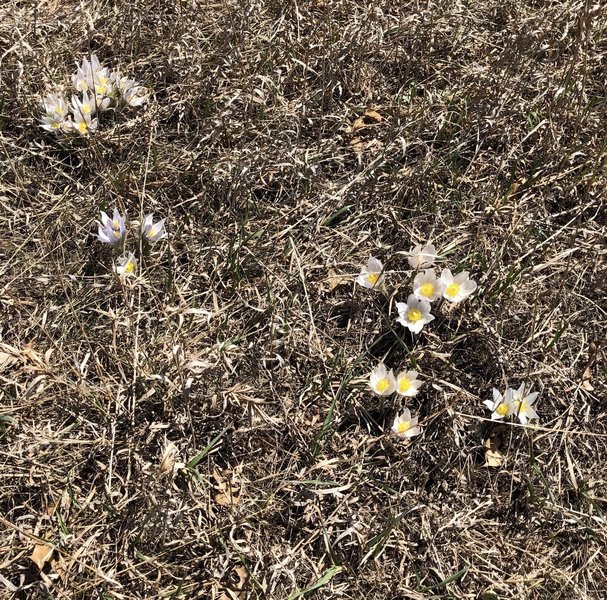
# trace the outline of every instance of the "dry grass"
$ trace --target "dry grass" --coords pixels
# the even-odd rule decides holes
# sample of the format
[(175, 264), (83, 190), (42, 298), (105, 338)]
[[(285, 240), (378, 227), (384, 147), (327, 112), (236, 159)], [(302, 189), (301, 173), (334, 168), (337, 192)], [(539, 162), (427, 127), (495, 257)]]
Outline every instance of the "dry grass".
[[(0, 403), (0, 598), (190, 598), (239, 599), (606, 598), (607, 485), (604, 466), (607, 443), (605, 146), (607, 47), (605, 6), (592, 2), (512, 0), (410, 2), (337, 0), (229, 2), (6, 0), (0, 9)], [(61, 146), (43, 135), (35, 120), (41, 95), (67, 79), (76, 60), (92, 50), (109, 65), (119, 65), (154, 90), (154, 101), (80, 143)], [(405, 250), (431, 238), (452, 268), (468, 268), (482, 287), (472, 300), (440, 317), (415, 341), (395, 325), (394, 302), (408, 295)], [(111, 274), (113, 254), (94, 240), (97, 211), (117, 205), (135, 221), (145, 211), (168, 217), (170, 238), (145, 257), (141, 278), (122, 287)], [(421, 417), (425, 434), (406, 446), (387, 433), (400, 401), (371, 398), (364, 378), (380, 359), (393, 368), (416, 364), (427, 382), (410, 405)], [(482, 403), (493, 388), (522, 381), (539, 391), (540, 428), (507, 427), (497, 431), (505, 464), (487, 469), (482, 445), (492, 428)], [(389, 298), (328, 276), (355, 275), (371, 253), (388, 267)], [(40, 539), (53, 551), (40, 569), (29, 558)], [(381, 116), (353, 126), (371, 107)]]

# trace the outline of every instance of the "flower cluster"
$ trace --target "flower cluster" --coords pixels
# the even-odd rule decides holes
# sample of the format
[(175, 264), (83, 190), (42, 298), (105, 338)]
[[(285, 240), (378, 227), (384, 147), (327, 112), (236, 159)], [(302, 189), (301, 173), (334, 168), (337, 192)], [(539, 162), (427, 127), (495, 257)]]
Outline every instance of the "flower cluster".
[[(397, 302), (396, 306), (399, 315), (397, 321), (414, 333), (419, 333), (423, 327), (435, 318), (431, 313), (431, 303), (443, 298), (452, 303), (459, 303), (471, 295), (477, 288), (477, 284), (469, 278), (467, 270), (455, 275), (446, 267), (438, 278), (432, 266), (437, 258), (436, 249), (431, 243), (423, 247), (419, 244), (409, 252), (408, 261), (411, 268), (416, 270), (423, 269), (416, 274), (413, 280), (413, 293), (408, 296), (407, 302)], [(374, 257), (370, 257), (367, 265), (363, 267), (356, 282), (363, 287), (370, 288), (381, 288), (384, 283), (384, 269), (382, 263)]]
[(523, 425), (527, 424), (530, 419), (536, 419), (540, 418), (532, 406), (540, 393), (536, 392), (525, 395), (525, 385), (523, 382), (518, 389), (507, 388), (503, 396), (495, 387), (493, 390), (493, 400), (488, 400), (484, 401), (485, 406), (492, 411), (491, 420), (503, 419), (512, 415), (517, 416), (519, 420)]
[[(127, 230), (126, 225), (126, 214), (122, 216), (116, 207), (111, 218), (105, 211), (100, 211), (100, 220), (97, 221), (98, 229), (97, 237), (100, 242), (111, 245), (116, 247), (121, 246), (125, 239)], [(154, 215), (151, 213), (145, 216), (140, 228), (140, 233), (143, 239), (149, 243), (153, 243), (166, 237), (167, 235), (165, 228), (165, 218), (154, 223)], [(132, 251), (123, 255), (118, 259), (118, 263), (115, 270), (118, 275), (126, 277), (136, 273), (138, 262)]]
[(43, 102), (44, 115), (40, 119), (42, 128), (57, 135), (77, 135), (84, 136), (98, 128), (99, 116), (114, 106), (140, 106), (149, 100), (149, 92), (134, 80), (120, 74), (118, 70), (113, 71), (101, 65), (96, 55), (92, 53), (90, 61), (84, 58), (72, 77), (72, 84), (76, 92), (69, 102), (63, 94), (48, 94)]
[[(418, 375), (417, 371), (402, 371), (396, 377), (391, 368), (388, 372), (384, 364), (380, 363), (370, 374), (369, 384), (374, 393), (380, 396), (389, 396), (396, 392), (399, 396), (406, 397), (414, 397), (423, 383), (417, 379)], [(421, 433), (417, 417), (412, 417), (410, 410), (405, 407), (402, 413), (396, 416), (393, 425), (392, 430), (402, 439), (414, 437)]]

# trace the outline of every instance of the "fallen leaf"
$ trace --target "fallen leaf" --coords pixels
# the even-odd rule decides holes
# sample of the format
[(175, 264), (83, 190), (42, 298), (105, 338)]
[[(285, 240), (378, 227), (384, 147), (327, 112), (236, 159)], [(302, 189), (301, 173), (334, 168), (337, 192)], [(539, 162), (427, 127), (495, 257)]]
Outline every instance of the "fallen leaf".
[(355, 154), (360, 155), (364, 151), (366, 143), (360, 139), (362, 138), (356, 137), (350, 141), (350, 145)]
[(351, 281), (351, 276), (346, 275), (337, 273), (334, 269), (329, 269), (328, 273), (328, 277), (324, 281), (328, 284), (330, 292), (340, 285), (352, 282)]
[(32, 553), (29, 557), (38, 567), (41, 570), (43, 570), (46, 563), (51, 557), (53, 553), (53, 548), (45, 543), (40, 543), (36, 544)]
[[(219, 492), (213, 497), (216, 503), (221, 506), (233, 506), (239, 503), (238, 487), (233, 485), (223, 477), (221, 473), (216, 468), (212, 475), (217, 483), (215, 487)], [(226, 471), (226, 475), (230, 474)]]
[(377, 124), (383, 120), (383, 117), (376, 111), (372, 109), (367, 109), (363, 115), (355, 119), (351, 126), (347, 130), (348, 133), (352, 133), (360, 129)]
[(499, 467), (504, 463), (505, 457), (500, 450), (502, 446), (502, 434), (507, 431), (507, 427), (503, 425), (496, 425), (490, 432), (488, 437), (482, 442), (485, 449), (485, 464), (482, 466), (491, 467)]
[(590, 367), (588, 366), (584, 371), (583, 375), (582, 376), (582, 382), (581, 386), (584, 390), (589, 391), (594, 391), (594, 388), (590, 382), (590, 380), (592, 377), (592, 373)]

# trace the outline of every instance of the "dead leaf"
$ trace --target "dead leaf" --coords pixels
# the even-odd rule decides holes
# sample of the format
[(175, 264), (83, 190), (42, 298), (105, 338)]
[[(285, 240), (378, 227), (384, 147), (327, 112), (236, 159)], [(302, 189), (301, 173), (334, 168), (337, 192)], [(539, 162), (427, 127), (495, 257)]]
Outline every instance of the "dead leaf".
[(329, 269), (328, 273), (328, 277), (323, 281), (328, 284), (330, 292), (340, 285), (352, 282), (351, 281), (351, 276), (346, 275), (337, 273), (334, 269)]
[(376, 111), (372, 109), (367, 109), (363, 115), (355, 119), (351, 126), (346, 129), (347, 133), (353, 133), (360, 129), (374, 125), (375, 125), (383, 120), (383, 117)]
[(502, 434), (507, 431), (507, 427), (503, 425), (496, 425), (490, 432), (488, 437), (483, 441), (483, 445), (485, 448), (485, 464), (482, 466), (491, 467), (500, 467), (505, 461), (505, 457), (500, 450), (502, 446)]
[(366, 145), (364, 141), (362, 141), (360, 137), (355, 137), (350, 141), (350, 145), (355, 154), (360, 155), (364, 150)]
[[(219, 492), (213, 497), (216, 503), (221, 506), (233, 506), (239, 503), (239, 488), (223, 477), (223, 476), (219, 470), (215, 469), (212, 475), (217, 484), (215, 487)], [(227, 470), (224, 474), (228, 475), (230, 474)]]
[(592, 372), (589, 366), (584, 370), (584, 372), (582, 376), (582, 382), (581, 386), (584, 390), (589, 391), (594, 391), (594, 387), (591, 385), (590, 380), (592, 376)]
[(43, 570), (47, 561), (50, 559), (53, 553), (53, 547), (43, 543), (38, 543), (40, 544), (36, 544), (32, 553), (29, 557), (38, 567), (41, 570)]

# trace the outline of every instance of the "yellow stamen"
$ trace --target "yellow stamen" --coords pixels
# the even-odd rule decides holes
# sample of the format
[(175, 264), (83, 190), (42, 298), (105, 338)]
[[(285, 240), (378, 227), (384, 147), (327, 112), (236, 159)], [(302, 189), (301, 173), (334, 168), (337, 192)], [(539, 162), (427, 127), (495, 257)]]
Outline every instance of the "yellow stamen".
[(83, 113), (87, 114), (91, 113), (91, 106), (87, 103), (82, 105), (82, 109)]
[(458, 283), (453, 282), (446, 288), (446, 292), (445, 292), (447, 296), (455, 297), (459, 294), (460, 290), (460, 285), (456, 284)]
[(527, 406), (527, 404), (526, 403), (519, 400), (514, 400), (514, 404), (518, 412), (523, 412), (526, 410)]
[(388, 388), (390, 384), (388, 379), (384, 377), (384, 378), (380, 379), (376, 384), (376, 388), (379, 393), (381, 393), (385, 392)]
[(51, 127), (54, 129), (58, 129), (59, 127), (59, 123), (58, 121), (54, 121), (53, 123), (52, 121)]
[(88, 126), (86, 122), (84, 121), (82, 121), (78, 123), (78, 128), (81, 134), (82, 133), (86, 133), (88, 129)]
[(150, 238), (156, 235), (157, 232), (156, 232), (154, 228), (151, 228), (148, 233), (148, 237)]
[(380, 275), (379, 273), (368, 273), (366, 277), (368, 282), (372, 285), (375, 285), (379, 279)]
[(120, 228), (120, 224), (118, 219), (114, 219), (112, 222), (113, 227), (114, 229), (118, 229)]
[(417, 309), (410, 309), (407, 315), (408, 320), (414, 323), (418, 321), (422, 318), (422, 313)]
[(419, 289), (421, 294), (425, 297), (429, 297), (433, 295), (435, 290), (435, 286), (431, 283), (426, 283), (422, 285), (421, 285)]
[(104, 95), (105, 94), (107, 90), (107, 86), (105, 85), (97, 85), (95, 88), (96, 92), (100, 95)]
[(398, 423), (397, 428), (397, 432), (400, 434), (406, 433), (411, 427), (411, 426), (410, 422), (406, 421), (402, 421)]
[(500, 416), (506, 416), (508, 412), (509, 406), (505, 403), (500, 403), (495, 410)]
[(118, 230), (113, 230), (113, 234), (116, 239), (119, 239), (121, 236), (121, 232)]
[(399, 390), (401, 393), (405, 393), (410, 389), (411, 385), (411, 381), (409, 380), (405, 377), (403, 377), (399, 382)]
[(62, 115), (63, 113), (62, 108), (60, 106), (56, 106), (54, 110), (55, 113), (59, 115)]
[(124, 268), (124, 272), (127, 273), (133, 273), (135, 269), (135, 265), (133, 261), (129, 261), (125, 266)]

